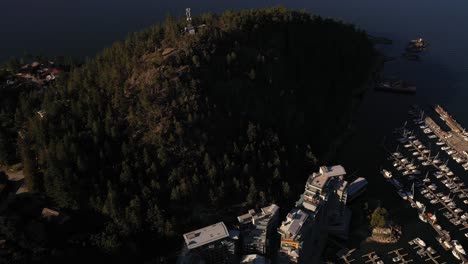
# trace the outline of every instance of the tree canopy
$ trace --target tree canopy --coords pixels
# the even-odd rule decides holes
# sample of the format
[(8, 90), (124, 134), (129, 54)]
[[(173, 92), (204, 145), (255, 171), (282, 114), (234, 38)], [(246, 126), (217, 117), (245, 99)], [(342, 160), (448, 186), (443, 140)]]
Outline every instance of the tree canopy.
[[(83, 239), (110, 254), (129, 254), (140, 260), (153, 258), (157, 255), (166, 255), (181, 246), (181, 234), (195, 228), (228, 218), (235, 218), (231, 209), (234, 205), (239, 211), (273, 202), (281, 204), (295, 198), (309, 172), (332, 140), (341, 134), (350, 122), (351, 114), (371, 73), (375, 57), (374, 49), (366, 34), (351, 25), (283, 8), (226, 12), (221, 15), (207, 14), (194, 18), (193, 24), (200, 25), (195, 35), (183, 34), (183, 20), (168, 19), (165, 23), (131, 35), (124, 41), (116, 43), (71, 73), (66, 83), (44, 90), (39, 104), (26, 104), (47, 114), (45, 118), (39, 118), (28, 110), (19, 120), (25, 136), (18, 138), (18, 152), (24, 164), (28, 184), (35, 192), (44, 193), (60, 208), (73, 211), (88, 210), (103, 216), (104, 226)], [(161, 245), (156, 253), (152, 244)]]

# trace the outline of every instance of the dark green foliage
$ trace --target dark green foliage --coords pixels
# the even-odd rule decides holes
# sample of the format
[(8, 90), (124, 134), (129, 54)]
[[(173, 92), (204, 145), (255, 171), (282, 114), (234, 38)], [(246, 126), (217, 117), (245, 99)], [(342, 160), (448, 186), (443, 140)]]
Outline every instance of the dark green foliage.
[(383, 227), (386, 225), (387, 211), (386, 209), (379, 206), (374, 210), (370, 216), (370, 226), (373, 227)]
[(147, 257), (154, 254), (154, 247), (148, 248), (148, 241), (161, 245), (161, 253), (180, 247), (181, 234), (195, 228), (234, 216), (225, 209), (235, 204), (243, 205), (243, 210), (272, 202), (285, 203), (294, 198), (317, 159), (315, 155), (326, 151), (327, 144), (342, 132), (350, 120), (350, 113), (372, 66), (374, 51), (365, 34), (347, 25), (280, 8), (271, 9), (228, 12), (220, 16), (204, 15), (193, 22), (207, 24), (194, 35), (181, 35), (182, 22), (169, 18), (163, 26), (155, 26), (115, 44), (70, 74), (67, 85), (45, 90), (41, 106), (47, 113), (47, 119), (28, 118), (24, 121), (25, 137), (21, 142), (21, 156), (28, 168), (34, 190), (43, 190), (59, 207), (95, 211), (108, 217), (106, 227), (92, 237), (91, 242), (108, 252), (117, 252), (119, 248), (141, 249), (140, 256)]

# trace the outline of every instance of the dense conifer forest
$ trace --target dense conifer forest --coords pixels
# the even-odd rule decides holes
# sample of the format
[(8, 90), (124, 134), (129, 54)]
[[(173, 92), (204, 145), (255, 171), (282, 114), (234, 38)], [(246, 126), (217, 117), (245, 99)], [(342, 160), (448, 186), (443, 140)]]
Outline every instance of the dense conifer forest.
[[(333, 141), (347, 129), (375, 65), (376, 53), (366, 34), (351, 25), (283, 8), (272, 8), (203, 15), (193, 19), (198, 31), (192, 35), (184, 32), (185, 22), (170, 17), (163, 23), (134, 34), (104, 50), (94, 58), (73, 69), (65, 80), (45, 88), (0, 91), (0, 163), (6, 165), (22, 161), (26, 183), (31, 192), (15, 198), (0, 217), (0, 236), (7, 240), (11, 259), (25, 262), (67, 259), (79, 260), (94, 256), (139, 262), (157, 260), (159, 256), (173, 256), (182, 245), (182, 234), (196, 228), (223, 220), (232, 222), (240, 212), (274, 202), (288, 207), (303, 188), (303, 182)], [(60, 225), (44, 223), (40, 218), (17, 209), (18, 204), (37, 199), (70, 216), (70, 221)]]

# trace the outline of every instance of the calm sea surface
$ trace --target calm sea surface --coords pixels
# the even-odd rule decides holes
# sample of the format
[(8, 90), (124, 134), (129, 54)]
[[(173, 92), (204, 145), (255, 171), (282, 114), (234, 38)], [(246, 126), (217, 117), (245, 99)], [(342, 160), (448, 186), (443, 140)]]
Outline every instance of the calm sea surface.
[[(303, 9), (325, 17), (331, 17), (352, 23), (374, 35), (387, 37), (393, 40), (394, 44), (378, 47), (390, 56), (399, 56), (410, 39), (421, 37), (430, 42), (430, 49), (425, 54), (421, 62), (411, 62), (399, 60), (385, 64), (385, 72), (389, 75), (398, 76), (416, 84), (418, 90), (415, 95), (400, 95), (370, 92), (366, 96), (356, 119), (356, 133), (343, 149), (336, 161), (345, 165), (348, 171), (367, 178), (370, 182), (367, 196), (381, 198), (387, 208), (398, 207), (403, 205), (389, 184), (384, 183), (378, 171), (385, 159), (381, 146), (384, 136), (391, 137), (391, 130), (408, 119), (407, 111), (412, 104), (428, 105), (438, 103), (442, 105), (466, 127), (468, 127), (468, 1), (417, 0), (413, 1), (402, 0), (384, 1), (369, 0), (349, 1), (312, 0), (306, 1), (247, 1), (243, 0), (233, 1), (206, 0), (188, 1), (107, 0), (93, 1), (89, 0), (71, 1), (47, 0), (20, 0), (10, 1), (4, 0), (1, 5), (0, 28), (0, 61), (4, 61), (10, 56), (19, 56), (26, 52), (34, 54), (55, 55), (70, 55), (76, 57), (92, 56), (113, 42), (124, 38), (129, 33), (143, 29), (152, 24), (164, 21), (167, 14), (179, 16), (184, 15), (185, 7), (191, 7), (193, 15), (208, 12), (221, 12), (228, 9), (254, 8), (281, 5), (297, 9)], [(413, 215), (414, 220), (408, 220), (404, 224), (416, 234), (428, 231)]]

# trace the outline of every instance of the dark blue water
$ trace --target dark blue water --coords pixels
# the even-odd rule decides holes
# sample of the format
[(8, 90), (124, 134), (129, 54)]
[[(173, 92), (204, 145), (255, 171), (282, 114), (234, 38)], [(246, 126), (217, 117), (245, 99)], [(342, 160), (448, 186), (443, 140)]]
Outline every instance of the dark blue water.
[[(164, 20), (167, 14), (183, 16), (186, 7), (191, 7), (193, 15), (208, 12), (221, 12), (227, 9), (254, 8), (281, 5), (297, 9), (304, 9), (318, 15), (334, 18), (352, 23), (374, 35), (388, 37), (395, 41), (393, 45), (378, 47), (389, 56), (400, 56), (409, 39), (422, 37), (429, 41), (430, 47), (420, 63), (399, 60), (385, 64), (385, 72), (389, 75), (399, 76), (416, 84), (418, 91), (413, 96), (378, 93), (371, 91), (365, 96), (362, 106), (356, 117), (355, 133), (351, 140), (346, 144), (335, 161), (344, 164), (349, 171), (368, 178), (370, 182), (368, 196), (377, 199), (382, 199), (386, 207), (398, 207), (404, 205), (394, 193), (393, 189), (382, 181), (378, 171), (384, 160), (381, 145), (384, 136), (391, 136), (391, 129), (402, 124), (408, 117), (406, 113), (410, 105), (415, 104), (425, 105), (440, 103), (466, 127), (468, 127), (468, 18), (468, 1), (417, 0), (411, 1), (404, 0), (382, 1), (369, 0), (349, 1), (312, 0), (306, 1), (247, 1), (243, 0), (233, 1), (206, 0), (190, 1), (174, 0), (165, 2), (140, 0), (127, 1), (117, 0), (90, 0), (70, 1), (48, 0), (21, 0), (5, 1), (0, 4), (0, 62), (11, 56), (18, 56), (26, 52), (34, 54), (55, 55), (71, 55), (75, 57), (92, 56), (113, 42), (124, 38), (128, 34)], [(407, 236), (424, 232), (430, 234), (430, 230), (415, 219), (406, 219), (405, 225), (414, 231)]]
[[(248, 1), (244, 0), (232, 1), (206, 0), (193, 1), (183, 0), (160, 1), (140, 0), (127, 1), (119, 0), (89, 0), (71, 1), (49, 0), (17, 0), (13, 1), (2, 1), (0, 21), (0, 61), (4, 61), (10, 56), (18, 56), (26, 53), (52, 55), (71, 55), (77, 57), (91, 56), (115, 41), (123, 39), (128, 34), (164, 20), (167, 14), (178, 16), (184, 15), (185, 7), (191, 7), (193, 16), (204, 12), (221, 12), (228, 9), (254, 8), (281, 5), (297, 9), (303, 9), (322, 16), (331, 17), (355, 24), (373, 34), (391, 37), (396, 43), (388, 50), (390, 54), (400, 54), (405, 43), (410, 39), (421, 36), (430, 41), (431, 48), (422, 64), (404, 64), (396, 63), (388, 66), (388, 71), (415, 81), (420, 89), (416, 99), (423, 102), (432, 103), (436, 101), (448, 106), (451, 111), (463, 121), (468, 121), (468, 117), (464, 117), (463, 103), (468, 94), (465, 89), (468, 85), (468, 54), (465, 49), (468, 45), (468, 21), (465, 17), (468, 13), (468, 1), (439, 1), (435, 0), (417, 1), (396, 0), (392, 1), (375, 1), (371, 0), (351, 1), (328, 1), (324, 0), (294, 1)], [(387, 113), (395, 110), (391, 107)]]

